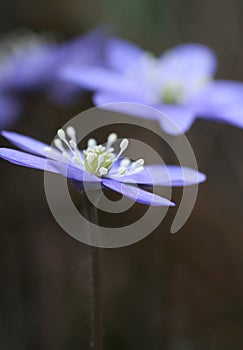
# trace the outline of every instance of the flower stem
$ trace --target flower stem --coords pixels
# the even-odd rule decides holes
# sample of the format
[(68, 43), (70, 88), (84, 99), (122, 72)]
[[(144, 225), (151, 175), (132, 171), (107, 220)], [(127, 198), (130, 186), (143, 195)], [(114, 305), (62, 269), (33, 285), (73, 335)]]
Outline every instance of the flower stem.
[[(101, 257), (101, 252), (102, 248), (100, 248), (93, 246), (89, 246), (90, 268), (90, 308), (91, 306), (90, 315), (90, 321), (91, 335), (90, 346), (91, 350), (102, 350), (103, 348), (102, 320), (102, 280)], [(89, 202), (84, 192), (83, 197), (84, 208), (86, 212), (87, 218), (94, 224), (98, 225), (98, 216), (97, 209), (91, 204)], [(92, 243), (92, 232), (90, 232), (91, 238)]]
[(100, 253), (100, 248), (90, 246), (91, 276), (91, 332), (91, 350), (102, 350), (103, 346), (102, 325), (102, 299), (101, 276), (101, 269), (100, 265), (101, 259)]

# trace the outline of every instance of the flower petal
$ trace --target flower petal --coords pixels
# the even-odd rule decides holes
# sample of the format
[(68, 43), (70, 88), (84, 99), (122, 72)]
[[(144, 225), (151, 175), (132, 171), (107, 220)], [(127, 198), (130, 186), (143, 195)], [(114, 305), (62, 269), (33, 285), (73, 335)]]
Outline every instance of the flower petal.
[(168, 50), (161, 56), (160, 60), (164, 66), (165, 74), (169, 74), (175, 77), (179, 75), (185, 77), (187, 81), (197, 79), (200, 77), (212, 77), (215, 73), (217, 66), (217, 60), (216, 56), (213, 51), (206, 46), (199, 44), (195, 44), (189, 43), (187, 44), (182, 44)]
[(104, 68), (98, 67), (79, 67), (71, 66), (61, 71), (61, 77), (80, 86), (90, 90), (100, 90), (111, 91), (121, 93), (127, 93), (132, 92), (138, 88), (138, 84), (125, 76), (121, 74)]
[(47, 159), (37, 156), (20, 151), (12, 149), (6, 148), (0, 148), (0, 157), (10, 162), (18, 165), (32, 168), (61, 174), (66, 177), (73, 179), (77, 181), (96, 182), (100, 182), (101, 179), (87, 172), (85, 172), (80, 169), (73, 166), (69, 163), (59, 162), (51, 159)]
[(219, 120), (230, 123), (239, 127), (243, 127), (243, 83), (234, 81), (229, 81), (219, 80), (210, 84), (208, 88), (199, 96), (196, 102), (197, 104), (198, 111), (197, 115), (202, 118), (212, 119)]
[(46, 157), (46, 153), (45, 148), (50, 146), (47, 144), (42, 142), (28, 136), (22, 135), (14, 132), (6, 131), (2, 131), (1, 134), (4, 137), (13, 144), (23, 150), (26, 151)]
[(46, 159), (41, 157), (40, 157), (20, 151), (12, 149), (6, 148), (0, 148), (0, 157), (10, 162), (18, 165), (32, 168), (41, 170), (45, 170), (50, 171), (55, 173), (59, 173), (59, 171), (57, 167), (58, 163), (54, 160), (50, 160), (46, 161)]
[(127, 96), (123, 94), (118, 95), (100, 92), (95, 94), (93, 98), (95, 105), (103, 109), (125, 114), (141, 118), (155, 120), (158, 113), (153, 108), (149, 108), (140, 97), (138, 98), (131, 95)]
[(144, 204), (156, 206), (174, 206), (175, 204), (167, 199), (159, 196), (153, 193), (148, 192), (141, 189), (137, 187), (127, 184), (110, 180), (103, 179), (102, 182), (104, 186), (109, 188), (137, 202)]
[[(160, 117), (159, 115), (159, 119), (158, 121), (161, 126), (162, 129), (167, 133), (171, 135), (178, 135), (186, 132), (189, 130), (195, 119), (195, 111), (189, 107), (185, 106), (175, 105), (162, 105), (157, 107), (162, 113)], [(167, 115), (164, 118), (162, 114), (163, 114)]]
[(81, 64), (79, 65), (88, 64), (93, 64), (98, 63), (96, 64), (102, 63), (102, 57), (103, 47), (105, 42), (107, 38), (107, 33), (108, 35), (106, 28), (98, 27), (94, 29), (84, 34), (85, 35), (78, 36), (64, 44), (60, 48), (60, 57), (64, 66), (71, 64)]
[(109, 67), (116, 69), (120, 71), (126, 71), (132, 67), (136, 66), (136, 65), (139, 61), (144, 53), (144, 51), (137, 46), (130, 42), (125, 40), (116, 38), (117, 39), (110, 39), (107, 43), (105, 47), (106, 56), (106, 60), (108, 63)]
[[(182, 167), (174, 165), (164, 165), (156, 164), (154, 165), (149, 165), (144, 167), (144, 170), (136, 174), (129, 175), (122, 178), (122, 181), (126, 182), (130, 181), (134, 183), (155, 186), (185, 186), (197, 184), (206, 181), (206, 175), (196, 170), (186, 167)], [(115, 180), (119, 181), (119, 178)]]
[(73, 179), (79, 181), (83, 181), (83, 177), (88, 182), (96, 182), (101, 180), (93, 175), (88, 173), (84, 173), (81, 169), (75, 167), (70, 164), (62, 162), (56, 162), (55, 160), (42, 158), (42, 157), (35, 156), (31, 154), (19, 151), (9, 148), (0, 148), (0, 157), (12, 163), (30, 168), (42, 170), (62, 174), (62, 175)]

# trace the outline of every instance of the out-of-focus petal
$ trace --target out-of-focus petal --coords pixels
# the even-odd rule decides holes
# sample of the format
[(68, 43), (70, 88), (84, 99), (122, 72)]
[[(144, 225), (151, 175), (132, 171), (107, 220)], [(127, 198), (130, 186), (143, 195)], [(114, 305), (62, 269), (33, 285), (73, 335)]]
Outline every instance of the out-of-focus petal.
[[(175, 105), (160, 105), (162, 106), (158, 106), (158, 108), (161, 112), (162, 113), (158, 120), (159, 123), (162, 129), (167, 133), (171, 135), (175, 135), (175, 136), (186, 132), (189, 130), (195, 119), (195, 114), (194, 110), (190, 108), (185, 106)], [(162, 117), (164, 113), (166, 117)]]
[(165, 74), (170, 74), (174, 75), (175, 79), (178, 74), (184, 76), (189, 81), (198, 77), (211, 77), (214, 75), (217, 68), (217, 60), (216, 56), (212, 50), (206, 46), (199, 44), (195, 44), (190, 43), (186, 44), (182, 44), (168, 50), (160, 57), (160, 61), (164, 64), (164, 70)]
[(243, 83), (235, 81), (218, 80), (210, 84), (208, 88), (199, 96), (196, 102), (197, 106), (197, 116), (202, 118), (213, 119), (225, 122), (227, 122), (242, 128), (243, 126)]
[(121, 93), (127, 93), (136, 91), (139, 86), (135, 82), (128, 79), (123, 75), (107, 69), (99, 67), (80, 67), (70, 66), (62, 71), (61, 77), (80, 86), (90, 90), (99, 90), (116, 92)]
[(145, 191), (137, 187), (127, 184), (110, 180), (105, 180), (105, 178), (102, 182), (104, 186), (105, 186), (137, 202), (144, 204), (156, 206), (174, 206), (175, 204), (167, 199), (159, 196), (155, 194)]
[(128, 182), (130, 181), (134, 183), (151, 185), (152, 186), (185, 186), (197, 184), (206, 181), (206, 175), (196, 170), (186, 167), (182, 167), (174, 165), (161, 165), (157, 164), (155, 165), (151, 165), (145, 166), (143, 171), (130, 175), (123, 177), (122, 181)]
[(122, 113), (133, 116), (148, 119), (155, 119), (158, 112), (156, 113), (155, 109), (147, 105), (141, 98), (135, 98), (131, 95), (119, 94), (121, 95), (115, 94), (110, 94), (101, 92), (95, 94), (93, 98), (94, 104), (99, 107), (103, 109), (110, 110), (115, 112)]
[(116, 69), (122, 72), (123, 71), (127, 71), (132, 67), (136, 66), (144, 52), (144, 51), (134, 44), (128, 41), (121, 39), (116, 38), (118, 39), (110, 39), (107, 43), (105, 47), (106, 56), (106, 60), (108, 64), (108, 66), (114, 69)]
[(103, 48), (105, 43), (107, 39), (107, 31), (103, 28), (99, 27), (83, 35), (76, 37), (60, 46), (59, 58), (60, 67), (67, 67), (71, 65), (79, 66), (88, 65), (103, 65), (103, 59), (104, 61), (103, 52)]

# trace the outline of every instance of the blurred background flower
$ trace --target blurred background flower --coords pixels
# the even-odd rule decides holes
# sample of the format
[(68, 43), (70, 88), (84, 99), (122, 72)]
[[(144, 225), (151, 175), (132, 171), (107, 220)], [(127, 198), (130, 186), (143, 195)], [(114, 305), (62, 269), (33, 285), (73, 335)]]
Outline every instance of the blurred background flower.
[(102, 45), (105, 39), (105, 31), (101, 29), (97, 29), (83, 36), (80, 36), (66, 43), (60, 44), (52, 37), (47, 34), (37, 34), (29, 30), (23, 29), (11, 34), (5, 35), (0, 43), (0, 92), (3, 96), (0, 102), (2, 107), (0, 114), (0, 127), (6, 127), (11, 125), (14, 119), (18, 117), (21, 111), (21, 105), (23, 101), (24, 94), (33, 94), (34, 91), (41, 92), (45, 94), (54, 101), (60, 104), (68, 104), (80, 102), (81, 98), (81, 93), (77, 86), (70, 82), (66, 82), (59, 78), (59, 71), (70, 64), (78, 69), (85, 65), (97, 64), (102, 65)]
[[(72, 82), (96, 92), (94, 99), (96, 106), (105, 105), (101, 108), (129, 113), (126, 102), (149, 105), (167, 115), (170, 119), (159, 117), (158, 121), (162, 129), (170, 134), (175, 135), (188, 131), (197, 117), (201, 117), (231, 123), (242, 128), (243, 124), (243, 83), (224, 80), (213, 80), (217, 65), (216, 57), (210, 49), (200, 44), (182, 44), (166, 51), (157, 58), (150, 53), (146, 52), (130, 42), (120, 39), (108, 40), (105, 46), (105, 56), (108, 67), (93, 66), (89, 67), (76, 67), (71, 65), (63, 70), (63, 77)], [(152, 108), (150, 114), (140, 115), (139, 111), (134, 108), (129, 112), (139, 117), (143, 117), (147, 119), (156, 120), (157, 114)]]

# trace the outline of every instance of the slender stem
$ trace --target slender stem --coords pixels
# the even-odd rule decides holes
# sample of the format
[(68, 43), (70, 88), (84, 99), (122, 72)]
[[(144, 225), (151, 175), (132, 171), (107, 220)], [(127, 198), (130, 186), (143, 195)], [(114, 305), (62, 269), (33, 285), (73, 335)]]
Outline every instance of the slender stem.
[[(90, 293), (91, 298), (90, 302), (91, 310), (90, 320), (91, 336), (90, 346), (92, 350), (102, 350), (103, 348), (102, 320), (102, 280), (101, 257), (101, 249), (94, 246), (89, 246), (90, 262)], [(98, 216), (97, 209), (89, 203), (89, 202), (84, 192), (83, 197), (84, 208), (89, 220), (94, 224), (98, 224)], [(92, 232), (89, 233), (92, 235)]]
[(102, 325), (102, 296), (101, 279), (100, 256), (100, 248), (90, 246), (91, 268), (91, 350), (102, 350), (103, 346)]

